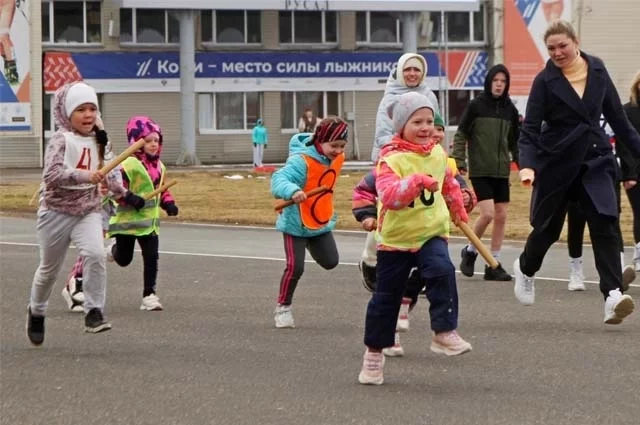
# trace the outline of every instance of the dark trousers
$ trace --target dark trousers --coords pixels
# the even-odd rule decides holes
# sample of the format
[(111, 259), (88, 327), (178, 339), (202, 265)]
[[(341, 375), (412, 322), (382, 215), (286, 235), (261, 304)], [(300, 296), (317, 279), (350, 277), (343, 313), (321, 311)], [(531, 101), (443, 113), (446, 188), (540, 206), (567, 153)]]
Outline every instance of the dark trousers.
[(632, 210), (633, 214), (633, 228), (634, 242), (637, 244), (640, 240), (640, 185), (638, 184), (631, 189), (626, 191)]
[(312, 237), (298, 237), (283, 233), (286, 262), (285, 270), (281, 279), (278, 300), (278, 304), (285, 305), (290, 305), (299, 280), (304, 271), (305, 251), (307, 248), (313, 259), (322, 267), (327, 270), (335, 268), (339, 262), (339, 257), (335, 240), (331, 232)]
[(412, 268), (417, 266), (426, 288), (426, 296), (430, 303), (431, 329), (436, 333), (457, 329), (458, 307), (458, 297), (455, 276), (455, 268), (450, 259), (447, 243), (444, 239), (437, 237), (428, 241), (416, 252), (377, 250), (377, 286), (367, 306), (364, 342), (369, 348), (380, 349), (394, 345), (395, 330), (402, 298), (405, 292), (409, 275)]
[(565, 199), (563, 203), (557, 206), (550, 218), (542, 225), (534, 228), (528, 237), (523, 251), (520, 257), (520, 266), (522, 273), (532, 277), (541, 267), (544, 258), (548, 250), (559, 238), (565, 219), (569, 202), (577, 202), (585, 218), (589, 228), (597, 271), (600, 277), (600, 289), (606, 299), (610, 290), (620, 289), (622, 292), (622, 273), (620, 259), (620, 247), (618, 218), (600, 215), (578, 177), (570, 189), (571, 199)]
[[(571, 200), (568, 204), (567, 213), (567, 239), (569, 255), (572, 258), (578, 258), (582, 256), (584, 233), (586, 222), (586, 218), (579, 203)], [(624, 252), (624, 246), (622, 234), (618, 220), (617, 230), (619, 238), (619, 247), (618, 252)], [(621, 210), (621, 191), (619, 183), (616, 187), (616, 195), (619, 213)], [(638, 225), (640, 228), (640, 223)]]
[(154, 294), (156, 290), (156, 282), (158, 270), (159, 248), (159, 237), (155, 234), (142, 236), (124, 235), (115, 235), (116, 243), (112, 249), (112, 254), (115, 262), (119, 265), (124, 267), (130, 264), (133, 258), (135, 243), (137, 240), (142, 252), (143, 264), (143, 278), (144, 282), (143, 297)]

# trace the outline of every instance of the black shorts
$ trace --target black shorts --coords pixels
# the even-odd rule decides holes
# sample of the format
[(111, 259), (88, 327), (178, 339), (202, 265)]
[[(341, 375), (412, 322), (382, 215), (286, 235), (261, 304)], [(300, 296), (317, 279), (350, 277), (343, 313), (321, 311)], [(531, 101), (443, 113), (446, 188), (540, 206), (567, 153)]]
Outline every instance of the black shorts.
[(476, 178), (471, 178), (470, 180), (478, 201), (488, 200), (491, 199), (496, 203), (506, 203), (510, 201), (510, 183), (508, 178), (478, 177)]

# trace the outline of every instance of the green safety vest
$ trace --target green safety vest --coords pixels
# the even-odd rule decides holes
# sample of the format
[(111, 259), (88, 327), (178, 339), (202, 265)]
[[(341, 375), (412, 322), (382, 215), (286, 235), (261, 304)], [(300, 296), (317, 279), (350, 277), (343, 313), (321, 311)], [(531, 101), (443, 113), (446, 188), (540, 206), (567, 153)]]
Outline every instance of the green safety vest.
[[(161, 193), (155, 197), (146, 201), (144, 208), (137, 211), (133, 206), (118, 204), (116, 211), (116, 215), (110, 218), (108, 237), (118, 234), (122, 234), (138, 236), (142, 236), (150, 234), (154, 232), (159, 234), (159, 208)], [(121, 164), (126, 175), (129, 181), (129, 190), (142, 197), (156, 190), (149, 174), (141, 161), (134, 157), (129, 157)], [(160, 186), (162, 186), (165, 174), (165, 165), (160, 161), (161, 171), (161, 176)]]
[(410, 152), (393, 154), (384, 158), (384, 162), (399, 176), (403, 178), (415, 174), (428, 174), (438, 181), (439, 190), (433, 193), (426, 190), (408, 206), (399, 210), (383, 209), (382, 204), (378, 201), (377, 209), (380, 224), (376, 232), (376, 240), (383, 245), (403, 250), (418, 249), (427, 241), (438, 236), (448, 237), (450, 229), (450, 221), (448, 209), (441, 192), (447, 167), (447, 156), (440, 145), (436, 145), (428, 156)]

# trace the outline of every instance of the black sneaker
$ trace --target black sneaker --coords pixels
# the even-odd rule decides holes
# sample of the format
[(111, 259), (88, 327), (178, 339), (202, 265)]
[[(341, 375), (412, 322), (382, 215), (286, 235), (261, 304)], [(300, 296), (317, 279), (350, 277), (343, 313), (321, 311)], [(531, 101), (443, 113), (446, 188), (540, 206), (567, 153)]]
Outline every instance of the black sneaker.
[(512, 281), (512, 276), (505, 271), (501, 264), (498, 264), (498, 266), (495, 270), (486, 265), (485, 267), (484, 280), (495, 281)]
[(103, 316), (102, 312), (98, 308), (94, 308), (89, 311), (85, 317), (85, 331), (91, 333), (97, 333), (109, 330), (111, 329), (111, 324), (106, 321)]
[(45, 316), (40, 316), (32, 315), (29, 305), (28, 309), (27, 324), (27, 335), (29, 339), (32, 344), (38, 346), (42, 344), (44, 340), (45, 332)]
[(359, 264), (359, 268), (361, 272), (362, 276), (362, 281), (363, 285), (367, 291), (371, 292), (375, 292), (376, 282), (376, 267), (367, 265), (363, 260)]
[(474, 267), (476, 259), (478, 254), (468, 251), (466, 245), (461, 252), (461, 258), (462, 260), (460, 264), (460, 270), (463, 275), (469, 277), (473, 277), (474, 271)]

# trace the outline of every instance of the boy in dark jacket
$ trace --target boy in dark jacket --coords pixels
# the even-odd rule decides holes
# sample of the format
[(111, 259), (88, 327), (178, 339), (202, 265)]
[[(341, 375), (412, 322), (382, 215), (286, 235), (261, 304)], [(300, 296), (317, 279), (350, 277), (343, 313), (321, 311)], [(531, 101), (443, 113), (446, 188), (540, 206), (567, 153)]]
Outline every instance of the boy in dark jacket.
[[(510, 76), (506, 66), (499, 64), (490, 69), (485, 80), (484, 92), (470, 102), (461, 119), (454, 141), (454, 146), (451, 157), (455, 159), (461, 174), (468, 174), (477, 197), (480, 214), (473, 227), (474, 232), (480, 239), (493, 220), (491, 247), (492, 255), (499, 261), (501, 247), (504, 237), (507, 209), (510, 198), (509, 180), (511, 160), (518, 162), (518, 150), (519, 114), (509, 97)], [(461, 251), (462, 261), (460, 267), (461, 273), (469, 277), (473, 276), (477, 251), (473, 245), (467, 245)], [(495, 269), (485, 266), (484, 280), (509, 281), (513, 278), (500, 266)]]

